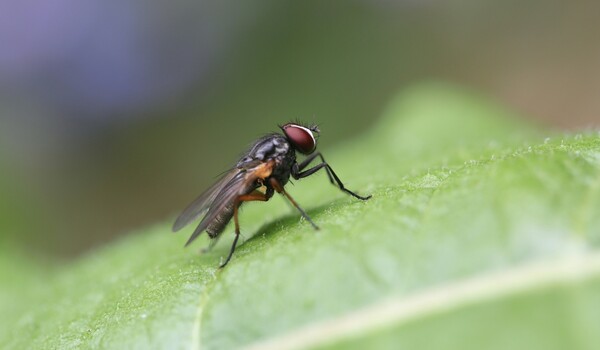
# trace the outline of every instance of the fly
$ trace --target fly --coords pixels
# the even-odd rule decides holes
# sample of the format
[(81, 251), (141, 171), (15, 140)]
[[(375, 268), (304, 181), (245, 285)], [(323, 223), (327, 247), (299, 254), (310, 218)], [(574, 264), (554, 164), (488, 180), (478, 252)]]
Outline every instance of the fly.
[[(284, 187), (291, 177), (297, 180), (311, 175), (324, 168), (330, 181), (344, 192), (360, 200), (368, 200), (371, 196), (361, 196), (346, 188), (329, 164), (325, 160), (321, 153), (315, 150), (320, 130), (315, 126), (305, 126), (295, 123), (288, 123), (280, 127), (283, 134), (275, 133), (269, 134), (257, 140), (233, 168), (228, 171), (214, 184), (206, 190), (185, 209), (176, 220), (172, 229), (176, 232), (196, 219), (203, 217), (185, 245), (187, 246), (205, 230), (212, 240), (208, 248), (212, 248), (228, 223), (233, 217), (235, 225), (235, 237), (226, 260), (220, 265), (220, 269), (229, 262), (235, 250), (240, 233), (238, 214), (239, 208), (244, 202), (255, 201), (268, 201), (276, 191), (286, 197), (307, 221), (318, 231), (318, 227), (292, 197), (285, 191)], [(307, 156), (299, 164), (296, 159), (296, 152)], [(307, 169), (315, 158), (320, 158), (320, 163)]]

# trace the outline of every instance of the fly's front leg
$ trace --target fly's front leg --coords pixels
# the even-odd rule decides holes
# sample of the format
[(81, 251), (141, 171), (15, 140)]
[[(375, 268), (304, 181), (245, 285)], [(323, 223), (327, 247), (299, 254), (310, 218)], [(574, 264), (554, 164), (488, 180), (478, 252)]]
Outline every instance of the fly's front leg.
[[(324, 158), (320, 152), (315, 152), (307, 157), (307, 158), (300, 163), (295, 163), (292, 168), (292, 176), (294, 172), (298, 173), (300, 172), (310, 164), (315, 158), (320, 157), (322, 163), (326, 163), (324, 159)], [(329, 179), (332, 184), (335, 184), (334, 179), (328, 168), (326, 168), (326, 171)]]
[[(311, 175), (323, 168), (325, 168), (332, 184), (336, 184), (341, 190), (351, 195), (356, 198), (363, 200), (368, 200), (371, 196), (371, 195), (363, 197), (348, 189), (346, 189), (344, 185), (337, 175), (319, 152), (317, 152), (306, 159), (306, 160), (299, 164), (297, 163), (293, 166), (291, 174), (294, 179), (300, 179)], [(319, 156), (323, 162), (309, 169), (302, 171), (315, 157)]]

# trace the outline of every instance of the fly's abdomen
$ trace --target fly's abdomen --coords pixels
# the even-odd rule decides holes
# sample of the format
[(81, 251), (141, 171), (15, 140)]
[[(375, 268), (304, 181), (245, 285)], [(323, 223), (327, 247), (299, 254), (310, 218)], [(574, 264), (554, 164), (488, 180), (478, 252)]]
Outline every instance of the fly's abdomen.
[(233, 204), (231, 204), (224, 208), (215, 218), (208, 226), (206, 230), (210, 238), (215, 238), (222, 232), (233, 216)]

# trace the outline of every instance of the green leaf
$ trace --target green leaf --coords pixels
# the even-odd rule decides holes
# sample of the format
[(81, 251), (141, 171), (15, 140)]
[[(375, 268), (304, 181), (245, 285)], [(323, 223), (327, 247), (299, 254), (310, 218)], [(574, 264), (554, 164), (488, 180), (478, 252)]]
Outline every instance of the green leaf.
[(267, 203), (246, 204), (240, 218), (244, 239), (226, 269), (216, 269), (228, 250), (232, 236), (231, 227), (213, 252), (199, 256), (200, 241), (191, 249), (181, 248), (191, 229), (175, 236), (169, 233), (170, 221), (144, 229), (67, 265), (42, 268), (23, 255), (3, 256), (0, 271), (1, 284), (9, 286), (0, 293), (0, 348), (151, 348), (216, 349), (246, 346), (281, 348), (362, 348), (382, 347), (463, 349), (468, 348), (525, 348), (530, 349), (597, 348), (600, 344), (600, 304), (597, 297), (600, 288), (600, 137), (595, 131), (576, 135), (546, 134), (478, 96), (444, 84), (426, 84), (404, 92), (389, 107), (373, 129), (323, 154), (349, 188), (374, 197), (364, 203), (341, 193), (329, 184), (324, 174), (297, 182), (288, 189), (322, 228), (316, 232), (278, 197)]

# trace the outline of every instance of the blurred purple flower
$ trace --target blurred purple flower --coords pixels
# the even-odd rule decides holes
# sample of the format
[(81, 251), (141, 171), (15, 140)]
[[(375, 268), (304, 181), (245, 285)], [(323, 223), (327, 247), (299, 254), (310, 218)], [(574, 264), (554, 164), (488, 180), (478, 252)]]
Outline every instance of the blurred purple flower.
[(146, 1), (14, 0), (0, 2), (0, 91), (7, 91), (24, 99), (50, 105), (60, 115), (69, 114), (77, 118), (86, 117), (105, 118), (110, 116), (127, 117), (142, 109), (150, 108), (181, 92), (192, 84), (200, 81), (215, 63), (244, 21), (239, 21), (245, 9), (237, 7), (237, 15), (232, 13), (226, 2), (211, 4), (186, 0), (163, 2)]

